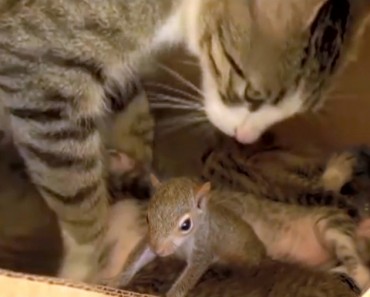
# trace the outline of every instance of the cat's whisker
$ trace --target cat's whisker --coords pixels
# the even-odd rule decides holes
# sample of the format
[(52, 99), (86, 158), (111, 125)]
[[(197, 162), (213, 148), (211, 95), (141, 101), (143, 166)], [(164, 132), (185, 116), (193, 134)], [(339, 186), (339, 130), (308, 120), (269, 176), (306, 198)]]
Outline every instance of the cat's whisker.
[(192, 106), (188, 106), (172, 104), (156, 103), (151, 103), (150, 106), (151, 108), (160, 109), (167, 109), (184, 110), (194, 110), (194, 107)]
[(320, 122), (318, 123), (323, 123), (323, 122), (328, 120), (328, 110), (326, 109), (321, 109), (311, 114), (313, 115), (312, 119), (313, 117), (313, 120)]
[(188, 99), (181, 97), (169, 95), (168, 94), (148, 92), (149, 98), (150, 96), (149, 100), (169, 101), (174, 102), (178, 102), (182, 104), (189, 105), (201, 105), (201, 102), (191, 101), (193, 100), (189, 101)]
[(191, 93), (178, 88), (172, 87), (168, 85), (160, 83), (152, 83), (148, 82), (150, 83), (145, 83), (149, 86), (157, 87), (169, 91), (182, 95), (189, 99), (196, 100), (194, 101), (199, 101), (200, 98), (197, 96)]
[(158, 128), (159, 126), (162, 131), (168, 130), (166, 132), (169, 130), (176, 130), (189, 126), (201, 123), (203, 123), (207, 122), (207, 118), (203, 115), (192, 116), (188, 114), (184, 115), (182, 115), (169, 118), (171, 119), (163, 120), (158, 123)]
[[(197, 120), (199, 121), (195, 121), (179, 123), (177, 122), (171, 125), (169, 122), (167, 126), (161, 127), (160, 132), (163, 135), (167, 135), (175, 132), (179, 130), (187, 128), (191, 126), (199, 126), (204, 120)], [(192, 130), (194, 130), (194, 127), (193, 128)]]
[(179, 63), (192, 66), (197, 67), (199, 67), (199, 63), (198, 62), (194, 60), (189, 60), (191, 59), (187, 60), (185, 59), (177, 62), (179, 62)]
[(159, 123), (159, 126), (164, 126), (171, 125), (178, 126), (184, 124), (191, 124), (201, 122), (206, 122), (207, 120), (208, 119), (204, 116), (200, 115), (192, 116), (188, 114), (185, 115), (175, 116), (167, 120), (163, 120), (163, 121)]
[(160, 68), (169, 74), (173, 77), (177, 79), (185, 85), (187, 86), (201, 96), (204, 97), (204, 95), (202, 91), (194, 84), (192, 83), (180, 74), (167, 66), (163, 64), (159, 63), (157, 63), (159, 68)]
[[(180, 107), (184, 106), (189, 107), (193, 109), (200, 110), (204, 110), (204, 109), (201, 103), (195, 102), (190, 102), (180, 97), (175, 97), (167, 95), (155, 94), (149, 97), (150, 102), (150, 106), (153, 106), (157, 104), (167, 104), (175, 106), (175, 105)], [(150, 92), (149, 95), (151, 95)]]

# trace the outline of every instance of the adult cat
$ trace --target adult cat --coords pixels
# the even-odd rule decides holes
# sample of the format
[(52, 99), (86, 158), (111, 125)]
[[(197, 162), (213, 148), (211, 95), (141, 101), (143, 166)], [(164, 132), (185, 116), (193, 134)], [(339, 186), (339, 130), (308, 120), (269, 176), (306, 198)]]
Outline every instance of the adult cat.
[(211, 123), (227, 134), (235, 137), (241, 142), (252, 142), (269, 126), (294, 114), (315, 107), (322, 101), (319, 97), (328, 80), (346, 56), (362, 26), (369, 7), (369, 0), (107, 0), (0, 0), (0, 98), (9, 116), (11, 130), (19, 151), (24, 158), (33, 181), (48, 204), (57, 213), (64, 236), (66, 247), (65, 262), (59, 276), (87, 280), (95, 274), (103, 247), (102, 240), (106, 229), (107, 191), (102, 177), (104, 172), (101, 138), (97, 122), (107, 111), (105, 98), (117, 87), (122, 86), (127, 81), (140, 58), (165, 45), (183, 42), (193, 54), (200, 58), (203, 76), (204, 109)]

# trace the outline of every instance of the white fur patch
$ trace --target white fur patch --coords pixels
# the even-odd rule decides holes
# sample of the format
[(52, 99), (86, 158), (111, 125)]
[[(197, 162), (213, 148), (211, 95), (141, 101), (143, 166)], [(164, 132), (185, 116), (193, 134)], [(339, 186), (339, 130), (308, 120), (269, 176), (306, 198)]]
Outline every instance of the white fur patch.
[(205, 111), (209, 121), (217, 128), (225, 134), (230, 136), (234, 136), (236, 129), (243, 120), (243, 119), (247, 118), (250, 113), (246, 106), (234, 107), (229, 107), (224, 104), (221, 99), (217, 91), (217, 85), (206, 68), (203, 72), (203, 77), (202, 86), (204, 94), (204, 103)]
[(233, 107), (226, 106), (222, 101), (217, 91), (217, 87), (211, 77), (210, 73), (204, 72), (203, 88), (205, 99), (205, 111), (210, 122), (225, 134), (236, 138), (240, 143), (252, 143), (258, 140), (261, 135), (268, 129), (275, 124), (291, 117), (301, 111), (303, 99), (301, 92), (297, 91), (289, 97), (284, 98), (280, 104), (276, 106), (268, 105), (263, 106), (258, 110), (254, 112), (249, 111), (247, 104)]
[(288, 97), (284, 98), (280, 104), (276, 106), (268, 105), (264, 105), (258, 110), (249, 114), (239, 125), (236, 129), (236, 138), (239, 142), (244, 143), (252, 143), (258, 140), (261, 135), (267, 130), (275, 124), (291, 117), (296, 114), (302, 109), (302, 105), (303, 99), (300, 92), (297, 91), (296, 93)]
[(164, 23), (158, 30), (155, 35), (152, 43), (154, 47), (161, 46), (164, 44), (169, 44), (169, 45), (181, 43), (184, 38), (184, 27), (183, 16), (182, 12), (184, 3), (178, 7), (174, 12)]

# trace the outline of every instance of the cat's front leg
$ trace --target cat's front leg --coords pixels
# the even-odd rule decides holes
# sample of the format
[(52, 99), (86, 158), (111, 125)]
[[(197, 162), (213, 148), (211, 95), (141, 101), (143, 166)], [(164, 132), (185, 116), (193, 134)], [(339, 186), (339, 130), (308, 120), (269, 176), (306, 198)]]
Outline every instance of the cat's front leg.
[(85, 72), (66, 69), (55, 69), (49, 70), (45, 67), (39, 77), (29, 84), (29, 89), (10, 98), (6, 102), (11, 121), (12, 130), (17, 147), (25, 161), (32, 180), (49, 206), (56, 214), (60, 224), (65, 248), (65, 256), (59, 273), (60, 277), (78, 280), (89, 280), (97, 272), (99, 259), (103, 250), (103, 241), (106, 225), (108, 206), (108, 196), (103, 175), (103, 163), (102, 144), (97, 122), (103, 111), (103, 92), (100, 84), (93, 82)]

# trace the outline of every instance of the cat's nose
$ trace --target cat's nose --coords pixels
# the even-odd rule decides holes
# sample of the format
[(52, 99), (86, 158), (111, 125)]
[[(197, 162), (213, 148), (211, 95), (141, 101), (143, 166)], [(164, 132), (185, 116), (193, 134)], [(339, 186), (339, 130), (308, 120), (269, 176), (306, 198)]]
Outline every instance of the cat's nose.
[(261, 134), (261, 132), (251, 128), (244, 125), (245, 126), (240, 126), (235, 129), (234, 134), (234, 138), (239, 142), (243, 144), (250, 144), (255, 142), (260, 138)]

